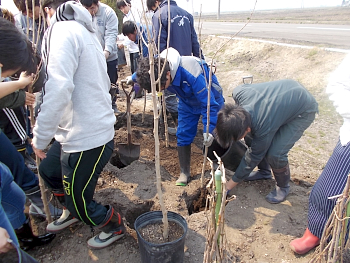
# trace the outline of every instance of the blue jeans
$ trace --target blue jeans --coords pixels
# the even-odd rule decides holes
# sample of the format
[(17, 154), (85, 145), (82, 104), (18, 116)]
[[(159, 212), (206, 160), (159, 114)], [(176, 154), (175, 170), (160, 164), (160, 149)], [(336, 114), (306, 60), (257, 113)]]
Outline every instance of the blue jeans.
[(14, 230), (22, 226), (26, 219), (24, 212), (24, 206), (26, 199), (24, 192), (21, 189), (14, 181), (11, 173), (7, 166), (0, 162), (0, 223), (0, 227), (5, 228), (9, 234), (14, 243), (18, 246), (18, 241)]
[(24, 191), (28, 190), (38, 185), (38, 178), (32, 171), (28, 169), (24, 162), (24, 159), (20, 153), (19, 153), (11, 142), (0, 129), (0, 162), (4, 163), (10, 170), (13, 176), (15, 183)]

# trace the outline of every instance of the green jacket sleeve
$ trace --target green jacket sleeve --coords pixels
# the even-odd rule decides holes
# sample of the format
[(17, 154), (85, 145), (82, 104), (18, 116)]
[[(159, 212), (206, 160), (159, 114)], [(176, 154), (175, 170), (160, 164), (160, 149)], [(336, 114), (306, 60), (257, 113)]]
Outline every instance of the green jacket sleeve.
[(26, 94), (24, 90), (19, 90), (17, 91), (12, 93), (0, 99), (0, 109), (7, 108), (12, 108), (10, 109), (16, 108), (22, 106), (24, 106), (25, 102)]

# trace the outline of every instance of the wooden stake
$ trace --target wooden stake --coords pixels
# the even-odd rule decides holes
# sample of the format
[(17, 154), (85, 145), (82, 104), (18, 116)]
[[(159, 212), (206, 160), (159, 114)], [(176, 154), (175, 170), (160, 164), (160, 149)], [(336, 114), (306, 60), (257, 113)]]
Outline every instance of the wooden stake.
[(39, 186), (40, 188), (42, 199), (44, 205), (44, 209), (48, 223), (50, 223), (52, 222), (52, 218), (48, 204), (48, 202), (46, 196), (46, 189), (44, 183), (44, 181), (40, 175), (39, 172), (40, 159), (37, 155), (36, 157), (36, 162), (38, 169)]
[[(44, 209), (48, 223), (52, 223), (52, 219), (48, 204), (45, 185), (44, 186), (44, 182), (39, 173), (40, 159), (40, 158), (36, 156), (36, 163), (38, 171), (39, 185), (40, 188), (42, 201), (43, 201)], [(32, 44), (34, 52), (36, 53), (37, 49), (37, 44), (39, 40), (41, 20), (41, 14), (39, 17), (39, 26), (37, 34), (38, 34), (36, 39), (35, 36), (35, 20), (33, 16), (33, 21), (32, 28), (33, 26)], [(39, 77), (39, 73), (42, 66), (42, 61), (40, 61), (35, 77), (31, 84), (28, 87), (28, 91), (29, 93), (33, 93), (33, 85), (37, 80)], [(31, 124), (32, 131), (35, 123), (33, 106), (29, 106)], [(26, 32), (28, 38), (29, 40), (29, 18), (27, 14), (27, 27)], [(28, 15), (29, 9), (28, 0), (25, 0), (26, 10)], [(32, 0), (32, 14), (34, 14), (35, 2), (36, 1)], [(41, 10), (41, 6), (40, 4), (40, 8)]]

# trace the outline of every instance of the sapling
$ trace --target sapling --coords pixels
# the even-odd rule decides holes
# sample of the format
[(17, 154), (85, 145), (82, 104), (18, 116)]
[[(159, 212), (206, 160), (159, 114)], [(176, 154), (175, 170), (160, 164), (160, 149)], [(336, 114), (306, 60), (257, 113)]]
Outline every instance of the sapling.
[[(40, 187), (42, 202), (43, 200), (44, 209), (48, 223), (52, 223), (52, 219), (48, 204), (45, 185), (43, 180), (41, 176), (40, 175), (39, 170), (38, 168), (39, 187)], [(32, 42), (33, 49), (36, 54), (37, 52), (37, 45), (40, 40), (39, 35), (40, 37), (41, 21), (42, 18), (40, 14), (39, 16), (38, 29), (37, 36), (35, 36), (35, 30), (33, 30)], [(42, 66), (42, 60), (40, 60), (33, 82), (28, 86), (28, 91), (29, 93), (33, 93), (33, 84), (38, 80), (39, 76), (39, 72)], [(28, 0), (25, 0), (26, 9), (27, 27), (26, 32), (28, 39), (29, 37), (29, 9)], [(32, 105), (29, 106), (31, 125), (32, 130), (33, 128), (35, 123), (34, 114), (34, 110)], [(33, 16), (33, 29), (35, 28), (35, 19), (34, 15), (35, 11), (35, 0), (32, 0), (32, 11), (31, 9)], [(40, 163), (40, 159), (37, 155), (36, 158), (36, 164), (39, 169)], [(41, 1), (40, 3), (40, 11), (41, 9)]]

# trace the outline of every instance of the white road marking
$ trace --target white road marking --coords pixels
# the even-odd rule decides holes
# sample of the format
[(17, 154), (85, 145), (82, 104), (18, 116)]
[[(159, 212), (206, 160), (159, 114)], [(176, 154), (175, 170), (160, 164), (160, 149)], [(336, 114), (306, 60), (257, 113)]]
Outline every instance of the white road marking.
[(312, 29), (327, 30), (331, 30), (346, 31), (350, 31), (350, 28), (328, 28), (312, 27), (298, 27), (296, 28), (305, 29)]
[[(240, 24), (234, 24), (226, 23), (222, 23), (219, 25), (228, 26), (243, 26), (246, 25), (242, 23)], [(252, 26), (248, 24), (247, 26)]]
[[(209, 36), (221, 38), (226, 39), (245, 40), (256, 42), (268, 43), (271, 44), (281, 46), (291, 47), (294, 48), (311, 49), (315, 48), (314, 46), (310, 46), (293, 44), (283, 43), (272, 41), (260, 39), (254, 39), (235, 37), (223, 36), (209, 35)], [(317, 48), (326, 50), (327, 51), (343, 53), (350, 53), (350, 50), (345, 49), (331, 48), (323, 48), (317, 47)]]

